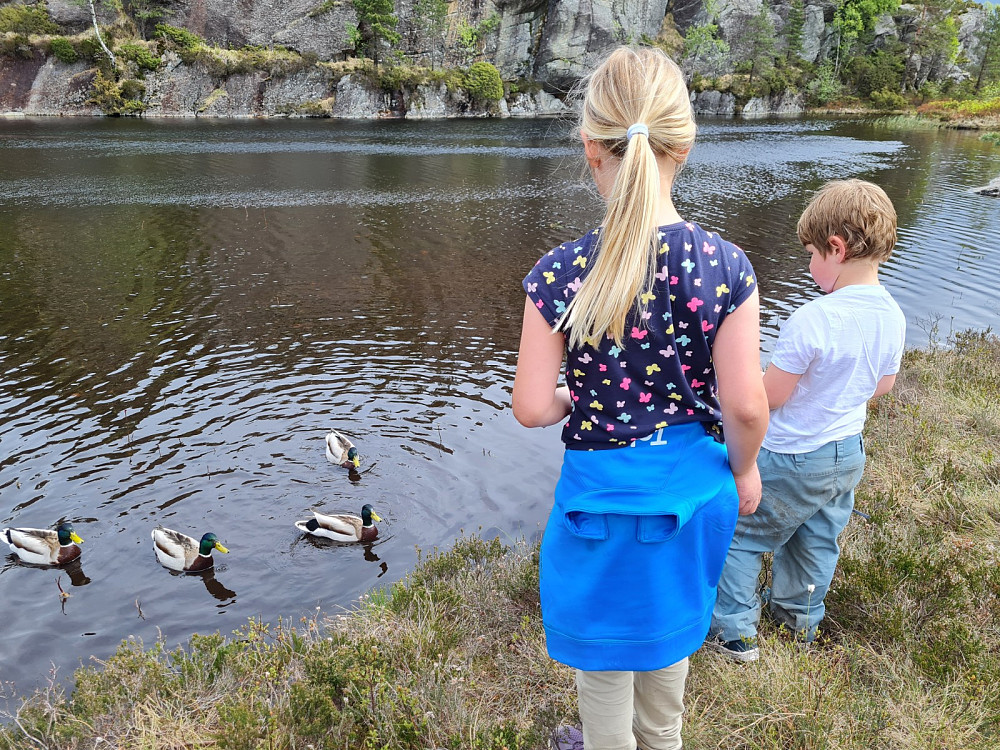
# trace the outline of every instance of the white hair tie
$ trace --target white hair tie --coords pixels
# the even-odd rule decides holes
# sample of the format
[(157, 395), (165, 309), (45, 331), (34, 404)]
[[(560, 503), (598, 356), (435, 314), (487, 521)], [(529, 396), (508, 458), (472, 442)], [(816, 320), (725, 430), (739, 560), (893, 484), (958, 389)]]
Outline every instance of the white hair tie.
[(635, 123), (628, 128), (626, 136), (629, 142), (634, 135), (639, 134), (645, 135), (648, 139), (649, 133), (648, 126), (643, 123)]

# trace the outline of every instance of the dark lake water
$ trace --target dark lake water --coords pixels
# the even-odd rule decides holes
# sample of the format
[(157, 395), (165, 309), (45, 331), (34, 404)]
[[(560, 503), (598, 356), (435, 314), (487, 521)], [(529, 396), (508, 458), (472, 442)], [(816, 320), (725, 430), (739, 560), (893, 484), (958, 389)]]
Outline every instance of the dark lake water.
[[(541, 253), (594, 225), (602, 213), (566, 124), (554, 122), (341, 123), (329, 121), (207, 122), (0, 120), (0, 524), (39, 527), (70, 519), (85, 542), (81, 562), (66, 570), (32, 568), (0, 555), (0, 682), (23, 694), (43, 682), (53, 664), (62, 680), (130, 635), (177, 645), (194, 632), (231, 631), (256, 615), (270, 621), (348, 606), (364, 591), (403, 579), (422, 550), (448, 546), (464, 530), (508, 538), (539, 533), (559, 465), (558, 428), (529, 431), (516, 426), (508, 406), (523, 301), (520, 280)], [(926, 345), (931, 332), (1000, 326), (1000, 202), (971, 192), (1000, 174), (1000, 150), (965, 132), (901, 132), (847, 119), (701, 123), (699, 142), (675, 190), (680, 212), (745, 247), (757, 270), (764, 304), (764, 352), (787, 313), (816, 293), (793, 227), (811, 192), (827, 179), (856, 176), (882, 183), (900, 212), (900, 245), (882, 277), (908, 315), (910, 346)], [(194, 535), (213, 530), (231, 550), (209, 577), (173, 575), (156, 563), (148, 533), (158, 522)], [(302, 538), (292, 523), (313, 507), (357, 512), (368, 501), (382, 517), (381, 538), (370, 547), (320, 544)], [(323, 437), (332, 426), (356, 439), (366, 471), (357, 482), (325, 460)], [(61, 604), (56, 579), (72, 596)]]

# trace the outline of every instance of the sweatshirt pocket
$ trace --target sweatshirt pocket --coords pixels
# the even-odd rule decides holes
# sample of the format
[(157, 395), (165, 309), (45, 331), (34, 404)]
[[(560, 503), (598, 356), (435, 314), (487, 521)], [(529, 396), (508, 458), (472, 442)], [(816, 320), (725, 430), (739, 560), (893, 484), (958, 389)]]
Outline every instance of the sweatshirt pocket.
[(679, 497), (668, 492), (646, 488), (614, 488), (588, 491), (577, 495), (562, 504), (564, 525), (571, 534), (579, 538), (596, 541), (608, 541), (612, 528), (621, 528), (620, 524), (609, 522), (612, 516), (634, 517), (634, 536), (639, 543), (660, 543), (672, 540), (696, 511), (699, 506), (712, 498), (705, 498), (700, 501), (685, 497)]

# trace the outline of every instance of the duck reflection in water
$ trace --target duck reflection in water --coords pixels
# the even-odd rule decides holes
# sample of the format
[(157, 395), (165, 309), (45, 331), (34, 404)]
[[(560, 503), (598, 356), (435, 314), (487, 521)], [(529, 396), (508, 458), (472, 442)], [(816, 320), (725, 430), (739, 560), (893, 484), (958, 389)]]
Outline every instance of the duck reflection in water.
[(211, 596), (220, 601), (229, 603), (236, 598), (237, 594), (236, 592), (228, 588), (214, 576), (216, 572), (215, 566), (202, 571), (191, 572), (177, 571), (168, 571), (171, 575), (186, 578), (197, 578), (201, 579), (206, 589)]
[[(364, 560), (371, 562), (380, 562), (380, 557), (373, 551), (374, 543), (369, 543), (364, 545)], [(382, 560), (379, 566), (381, 571), (376, 578), (382, 577), (388, 571), (388, 564)]]

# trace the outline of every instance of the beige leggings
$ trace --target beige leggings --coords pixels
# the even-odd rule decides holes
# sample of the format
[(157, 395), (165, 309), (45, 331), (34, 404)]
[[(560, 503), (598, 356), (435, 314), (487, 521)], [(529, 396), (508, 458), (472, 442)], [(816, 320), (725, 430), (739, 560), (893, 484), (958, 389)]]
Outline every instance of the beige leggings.
[(675, 750), (682, 747), (681, 732), (684, 686), (688, 670), (688, 658), (671, 666), (651, 672), (593, 671), (577, 670), (576, 679), (580, 716), (582, 721), (585, 750), (636, 750), (637, 745), (642, 750)]

